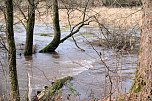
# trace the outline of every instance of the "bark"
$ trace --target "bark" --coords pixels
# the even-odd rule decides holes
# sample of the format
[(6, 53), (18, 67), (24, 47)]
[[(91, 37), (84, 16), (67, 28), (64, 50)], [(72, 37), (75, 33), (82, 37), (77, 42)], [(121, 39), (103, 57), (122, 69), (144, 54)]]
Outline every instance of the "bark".
[(47, 89), (44, 90), (46, 91), (43, 91), (39, 94), (37, 96), (38, 101), (45, 101), (43, 100), (48, 101), (57, 101), (52, 99), (53, 100), (49, 99), (54, 96), (54, 94), (60, 90), (66, 83), (67, 81), (71, 81), (73, 78), (69, 76), (67, 77), (66, 77), (59, 79), (55, 81), (54, 82), (51, 87), (50, 85)]
[(13, 0), (7, 0), (5, 1), (6, 7), (6, 33), (7, 37), (8, 49), (8, 63), (9, 69), (10, 85), (11, 90), (10, 93), (11, 97), (11, 101), (20, 101), (19, 93), (19, 89), (17, 76), (16, 61), (16, 50), (14, 38), (13, 23)]
[(35, 5), (34, 1), (36, 0), (28, 0), (29, 6), (28, 16), (26, 28), (26, 41), (24, 53), (25, 56), (31, 56), (33, 52), (33, 35), (34, 31), (35, 19)]
[(143, 23), (142, 28), (140, 44), (139, 61), (139, 63), (137, 69), (136, 76), (135, 80), (131, 89), (131, 92), (136, 93), (140, 92), (143, 95), (142, 98), (147, 101), (147, 100), (148, 97), (152, 97), (152, 0), (142, 0), (143, 8), (143, 15), (142, 20), (143, 18), (142, 25)]
[(53, 18), (53, 23), (54, 37), (51, 43), (49, 44), (44, 48), (40, 51), (41, 53), (50, 52), (54, 52), (59, 45), (60, 43), (61, 31), (60, 30), (59, 17), (58, 4), (58, 0), (54, 0), (52, 1), (53, 5), (52, 3)]

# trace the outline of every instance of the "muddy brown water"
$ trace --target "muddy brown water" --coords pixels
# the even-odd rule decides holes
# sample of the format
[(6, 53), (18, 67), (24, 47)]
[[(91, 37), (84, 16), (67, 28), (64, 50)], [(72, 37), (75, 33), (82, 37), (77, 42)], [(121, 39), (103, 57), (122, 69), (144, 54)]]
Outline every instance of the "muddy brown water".
[[(95, 51), (92, 46), (88, 44), (85, 38), (77, 34), (75, 37), (79, 46), (86, 51), (82, 51), (77, 48), (72, 40), (73, 39), (69, 39), (63, 43), (59, 45), (55, 53), (51, 54), (45, 53), (38, 53), (38, 51), (48, 44), (52, 39), (52, 37), (46, 36), (40, 36), (41, 33), (52, 34), (52, 28), (48, 25), (35, 25), (34, 43), (37, 48), (37, 53), (30, 57), (24, 57), (22, 48), (24, 47), (25, 39), (25, 29), (20, 25), (15, 26), (15, 37), (17, 48), (17, 63), (18, 77), (20, 89), (21, 97), (22, 95), (23, 100), (26, 94), (27, 89), (33, 97), (36, 93), (36, 92), (43, 89), (45, 85), (50, 85), (52, 81), (59, 78), (67, 76), (72, 76), (75, 78), (69, 83), (70, 87), (65, 86), (63, 89), (64, 98), (62, 99), (65, 101), (67, 100), (65, 96), (72, 93), (71, 89), (68, 88), (73, 87), (73, 94), (75, 99), (82, 99), (86, 98), (88, 99), (92, 97), (97, 98), (101, 98), (108, 94), (109, 85), (109, 81), (107, 75), (107, 70), (97, 54), (96, 51), (100, 52), (101, 57), (109, 68), (118, 73), (110, 73), (113, 83), (113, 91), (115, 91), (114, 95), (119, 92), (127, 92), (131, 86), (132, 80), (135, 72), (135, 68), (137, 63), (137, 54), (126, 54), (120, 55), (121, 54), (114, 55), (116, 54), (112, 49), (108, 49), (101, 47), (94, 46)], [(8, 77), (4, 77), (4, 75), (1, 68), (1, 76), (0, 93), (1, 95), (5, 94), (9, 92), (8, 85)], [(81, 32), (92, 33), (99, 31), (97, 30), (91, 29), (88, 30), (85, 28), (81, 30)], [(91, 34), (85, 36), (89, 40), (96, 37)], [(66, 35), (68, 31), (62, 33), (62, 37)]]

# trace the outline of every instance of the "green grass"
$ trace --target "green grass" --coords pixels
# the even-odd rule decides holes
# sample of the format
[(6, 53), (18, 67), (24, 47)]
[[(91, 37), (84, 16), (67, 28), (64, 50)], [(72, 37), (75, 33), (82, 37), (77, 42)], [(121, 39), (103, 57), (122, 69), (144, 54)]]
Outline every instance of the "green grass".
[(49, 34), (43, 33), (41, 33), (40, 36), (49, 36)]

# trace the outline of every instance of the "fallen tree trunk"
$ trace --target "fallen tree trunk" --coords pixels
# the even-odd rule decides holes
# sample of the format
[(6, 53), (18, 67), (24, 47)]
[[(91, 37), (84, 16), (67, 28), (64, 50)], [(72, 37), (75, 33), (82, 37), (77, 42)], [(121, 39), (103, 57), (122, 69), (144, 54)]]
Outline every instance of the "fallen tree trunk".
[(59, 79), (55, 81), (54, 82), (52, 85), (52, 86), (45, 87), (45, 90), (41, 92), (41, 93), (37, 95), (37, 100), (34, 99), (33, 101), (50, 101), (50, 98), (58, 91), (64, 86), (67, 81), (71, 81), (73, 78), (70, 76), (66, 77), (65, 77), (61, 79)]

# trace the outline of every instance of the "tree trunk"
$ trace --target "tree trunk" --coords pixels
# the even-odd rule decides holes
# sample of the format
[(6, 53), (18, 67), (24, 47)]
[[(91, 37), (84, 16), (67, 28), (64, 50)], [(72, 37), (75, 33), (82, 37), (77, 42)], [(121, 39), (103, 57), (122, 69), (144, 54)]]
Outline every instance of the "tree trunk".
[(51, 43), (49, 44), (44, 48), (40, 51), (41, 53), (50, 52), (54, 52), (59, 45), (60, 43), (61, 32), (60, 29), (59, 18), (58, 5), (58, 1), (57, 0), (53, 0), (52, 3), (54, 4), (52, 4), (53, 18), (53, 23), (54, 37)]
[(25, 56), (31, 56), (33, 52), (33, 35), (34, 31), (35, 19), (35, 5), (34, 0), (28, 0), (29, 6), (28, 13), (28, 17), (26, 29), (26, 43), (24, 53)]
[(140, 93), (144, 96), (141, 97), (146, 99), (143, 99), (147, 101), (148, 96), (151, 97), (152, 97), (152, 0), (142, 0), (143, 8), (143, 15), (142, 28), (140, 45), (139, 59), (139, 63), (137, 69), (135, 81), (131, 89), (131, 92), (136, 92), (134, 93), (142, 92)]
[(11, 97), (11, 101), (20, 101), (19, 93), (19, 89), (17, 76), (16, 63), (16, 50), (14, 38), (13, 23), (13, 0), (7, 0), (5, 1), (6, 7), (6, 31), (8, 46), (8, 62), (9, 70), (10, 84), (11, 92), (10, 90)]

